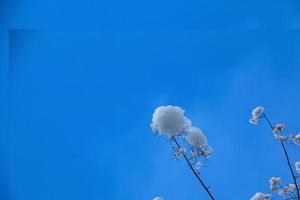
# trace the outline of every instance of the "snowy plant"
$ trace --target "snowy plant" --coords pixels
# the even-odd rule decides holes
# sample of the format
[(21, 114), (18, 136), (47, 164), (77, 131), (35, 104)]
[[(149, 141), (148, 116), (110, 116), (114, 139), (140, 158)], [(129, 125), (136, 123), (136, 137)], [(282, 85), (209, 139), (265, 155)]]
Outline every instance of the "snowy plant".
[(183, 148), (173, 148), (173, 155), (175, 160), (180, 160), (180, 159), (183, 155), (187, 153), (187, 149)]
[(194, 168), (197, 170), (200, 170), (203, 166), (203, 164), (199, 161), (198, 160), (195, 164)]
[(290, 184), (286, 186), (279, 190), (278, 191), (278, 195), (279, 195), (285, 199), (296, 199), (296, 195), (295, 192), (296, 188), (295, 184)]
[(270, 194), (266, 194), (259, 192), (255, 194), (250, 200), (270, 200), (271, 199), (271, 195)]
[(170, 138), (184, 134), (188, 130), (190, 129), (191, 125), (191, 121), (187, 118), (184, 115), (184, 110), (179, 107), (175, 106), (169, 106), (171, 105), (167, 106), (161, 106), (155, 109), (153, 116), (151, 125), (152, 131), (156, 133), (161, 136), (166, 136)]
[(249, 122), (252, 124), (257, 125), (260, 120), (262, 117), (263, 111), (264, 113), (264, 108), (261, 106), (256, 107), (254, 110), (253, 108), (252, 114), (252, 118), (250, 118)]
[(270, 190), (273, 192), (274, 192), (278, 191), (281, 186), (281, 178), (279, 177), (272, 177), (269, 181), (270, 186)]
[(158, 196), (153, 199), (154, 200), (165, 200), (161, 197)]
[(288, 199), (290, 200), (294, 200), (298, 199), (297, 196), (296, 189), (296, 185), (292, 183), (284, 186), (280, 177), (272, 177), (269, 181), (270, 186), (269, 186), (272, 193), (273, 191), (274, 195), (278, 195), (278, 197), (280, 197), (286, 200)]
[(300, 161), (296, 161), (298, 162), (295, 162), (295, 168), (299, 176), (300, 174)]
[(286, 137), (280, 133), (284, 130), (285, 126), (284, 124), (279, 123), (278, 125), (277, 123), (273, 129), (272, 133), (275, 139), (277, 139), (277, 140), (282, 142), (286, 140), (288, 138)]
[[(280, 144), (284, 153), (285, 158), (287, 162), (293, 183), (291, 183), (285, 186), (282, 185), (281, 177), (272, 177), (269, 181), (270, 186), (269, 187), (271, 191), (283, 199), (288, 200), (300, 200), (299, 186), (297, 183), (297, 177), (292, 166), (291, 161), (286, 146), (289, 143), (293, 143), (300, 146), (300, 134), (292, 135), (287, 136), (283, 134), (285, 126), (284, 124), (280, 123), (273, 125), (270, 120), (265, 113), (265, 109), (261, 106), (254, 108), (252, 112), (252, 118), (248, 121), (252, 124), (257, 125), (259, 121), (265, 119), (272, 130), (272, 134), (274, 137)], [(262, 193), (256, 193), (256, 195), (250, 199), (255, 200), (270, 199), (272, 196), (266, 196)], [(298, 174), (300, 174), (300, 162), (295, 162), (295, 169)]]
[[(161, 106), (155, 109), (150, 126), (154, 133), (165, 138), (173, 144), (172, 150), (173, 158), (176, 160), (184, 159), (185, 160), (202, 187), (203, 187), (211, 199), (214, 200), (212, 193), (200, 177), (200, 173), (199, 172), (203, 166), (201, 160), (207, 160), (211, 156), (212, 152), (212, 148), (208, 144), (206, 137), (203, 133), (200, 128), (192, 126), (192, 122), (185, 115), (185, 110), (177, 106), (167, 105), (169, 106)], [(153, 200), (161, 200), (161, 197), (156, 197), (158, 198)]]
[(299, 145), (300, 147), (300, 133), (299, 133), (295, 135), (291, 135), (290, 137), (294, 144)]
[(195, 127), (191, 127), (190, 131), (189, 129), (185, 138), (185, 139), (190, 146), (192, 150), (192, 157), (195, 158), (202, 156), (205, 158), (210, 158), (208, 157), (212, 154), (212, 150), (211, 147), (207, 144), (207, 140), (206, 137), (199, 128)]

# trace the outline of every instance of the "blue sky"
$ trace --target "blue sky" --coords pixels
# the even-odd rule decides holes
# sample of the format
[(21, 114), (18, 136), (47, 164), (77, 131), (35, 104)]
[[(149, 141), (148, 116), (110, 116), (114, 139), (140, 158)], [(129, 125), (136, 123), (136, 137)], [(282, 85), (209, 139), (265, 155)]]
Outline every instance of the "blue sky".
[[(217, 199), (248, 199), (257, 191), (268, 192), (268, 179), (272, 176), (282, 176), (286, 183), (290, 182), (286, 165), (279, 145), (272, 137), (266, 123), (254, 127), (248, 124), (251, 109), (257, 105), (264, 105), (267, 113), (276, 122), (284, 122), (287, 126), (287, 133), (299, 132), (300, 96), (300, 58), (299, 4), (295, 1), (254, 1), (241, 3), (233, 0), (224, 2), (218, 1), (116, 1), (23, 1), (16, 3), (5, 1), (1, 3), (1, 50), (1, 111), (0, 194), (3, 199), (18, 200), (110, 199), (147, 200), (159, 195), (169, 200), (194, 200), (207, 198), (184, 162), (173, 161), (170, 155), (171, 145), (164, 140), (151, 134), (149, 128), (152, 112), (157, 106), (170, 104), (180, 106), (186, 110), (186, 114), (206, 135), (214, 153), (203, 171), (203, 179), (209, 184)], [(291, 146), (289, 150), (294, 161), (299, 158), (299, 148)]]

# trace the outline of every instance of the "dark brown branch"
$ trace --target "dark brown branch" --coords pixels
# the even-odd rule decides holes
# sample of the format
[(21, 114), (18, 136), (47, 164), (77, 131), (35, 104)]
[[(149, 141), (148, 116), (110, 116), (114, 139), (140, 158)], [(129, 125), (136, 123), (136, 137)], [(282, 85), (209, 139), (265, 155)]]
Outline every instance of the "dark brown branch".
[[(200, 183), (201, 185), (205, 190), (208, 194), (212, 200), (214, 200), (214, 198), (212, 194), (209, 190), (209, 187), (206, 186), (203, 181), (199, 176), (198, 174), (193, 167), (189, 160), (185, 154), (184, 152), (183, 155), (184, 158), (188, 164), (188, 165), (192, 171), (194, 175), (195, 175), (197, 179)], [(180, 144), (179, 144), (174, 136), (172, 138), (176, 144), (179, 149), (181, 148)]]
[[(283, 149), (285, 157), (287, 161), (287, 163), (289, 167), (289, 169), (293, 179), (293, 181), (296, 187), (297, 197), (298, 200), (300, 200), (300, 196), (299, 187), (297, 183), (296, 177), (293, 170), (290, 160), (289, 156), (284, 143), (282, 142), (284, 141), (280, 141), (282, 149)], [(263, 113), (263, 116), (267, 121), (269, 125), (273, 132), (274, 129), (274, 126), (273, 125), (265, 113)]]

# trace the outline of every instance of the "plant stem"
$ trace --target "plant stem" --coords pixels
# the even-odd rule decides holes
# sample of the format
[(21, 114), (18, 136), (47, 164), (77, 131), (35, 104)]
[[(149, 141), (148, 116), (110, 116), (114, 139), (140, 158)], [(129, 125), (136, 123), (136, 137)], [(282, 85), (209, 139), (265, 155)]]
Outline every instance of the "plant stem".
[[(214, 198), (212, 194), (209, 190), (209, 188), (205, 185), (203, 181), (199, 176), (198, 174), (193, 167), (186, 155), (183, 152), (183, 156), (186, 161), (188, 164), (188, 165), (192, 171), (194, 175), (195, 175), (197, 179), (200, 183), (201, 185), (205, 190), (208, 194), (212, 200), (214, 200)], [(179, 149), (181, 148), (180, 144), (179, 144), (174, 136), (172, 138), (176, 144)]]
[[(283, 149), (285, 157), (287, 161), (287, 165), (288, 164), (291, 175), (292, 175), (293, 181), (296, 187), (297, 197), (298, 200), (300, 200), (300, 196), (299, 187), (297, 183), (296, 177), (293, 170), (290, 160), (289, 156), (284, 143), (282, 142), (284, 141), (280, 141), (282, 149)], [(271, 129), (274, 130), (274, 127), (269, 119), (265, 113), (263, 115), (264, 117), (267, 121)]]

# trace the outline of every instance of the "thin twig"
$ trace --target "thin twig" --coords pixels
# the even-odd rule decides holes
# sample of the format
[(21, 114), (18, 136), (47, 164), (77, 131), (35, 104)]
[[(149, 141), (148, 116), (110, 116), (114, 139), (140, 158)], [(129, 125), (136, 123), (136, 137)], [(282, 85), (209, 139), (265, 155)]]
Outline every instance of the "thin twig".
[[(209, 190), (209, 187), (206, 186), (203, 181), (199, 176), (198, 174), (193, 167), (186, 155), (183, 152), (183, 156), (188, 164), (193, 173), (196, 177), (198, 181), (199, 181), (201, 185), (205, 190), (208, 194), (212, 200), (214, 200), (214, 198), (212, 194)], [(181, 148), (180, 144), (179, 144), (174, 136), (172, 138), (176, 144), (179, 149)]]
[[(300, 194), (295, 174), (294, 173), (290, 160), (289, 156), (284, 143), (281, 141), (280, 141), (282, 149), (283, 149), (287, 163), (289, 167), (290, 172), (292, 176), (294, 184), (295, 184), (297, 193), (297, 199), (300, 200)], [(271, 129), (274, 130), (274, 127), (269, 119), (265, 113), (263, 113), (264, 118), (266, 119)]]

